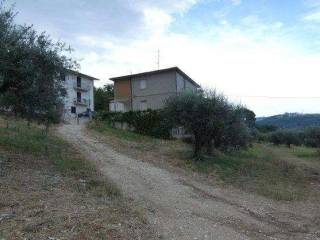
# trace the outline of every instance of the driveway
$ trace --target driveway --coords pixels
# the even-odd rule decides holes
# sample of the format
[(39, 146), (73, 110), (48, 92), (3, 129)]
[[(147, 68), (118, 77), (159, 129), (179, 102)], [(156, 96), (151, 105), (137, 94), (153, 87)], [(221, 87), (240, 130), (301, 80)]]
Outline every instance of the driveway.
[(162, 239), (192, 240), (197, 239), (231, 240), (250, 239), (320, 239), (320, 235), (314, 230), (316, 222), (311, 212), (305, 212), (299, 209), (300, 205), (281, 203), (276, 203), (270, 200), (234, 190), (210, 186), (196, 181), (190, 177), (181, 173), (175, 173), (155, 166), (150, 163), (143, 162), (114, 151), (108, 144), (93, 133), (87, 130), (84, 125), (69, 124), (60, 126), (59, 132), (62, 136), (76, 146), (85, 156), (96, 164), (103, 174), (117, 184), (127, 198), (132, 199), (137, 205), (144, 208), (149, 222), (153, 224)]

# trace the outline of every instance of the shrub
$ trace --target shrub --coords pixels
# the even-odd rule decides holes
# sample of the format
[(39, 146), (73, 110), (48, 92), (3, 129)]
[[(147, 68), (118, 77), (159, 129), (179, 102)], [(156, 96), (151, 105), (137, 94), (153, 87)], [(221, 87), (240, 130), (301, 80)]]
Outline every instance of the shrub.
[(126, 123), (135, 130), (134, 131), (140, 134), (146, 135), (159, 138), (170, 138), (170, 131), (172, 127), (168, 120), (164, 117), (162, 110), (149, 110), (143, 111), (132, 111), (121, 113), (123, 112), (101, 112), (97, 114), (96, 118), (99, 120), (106, 121), (112, 124), (118, 122), (122, 123)]
[(319, 128), (313, 127), (315, 128), (309, 128), (305, 130), (304, 135), (304, 144), (307, 146), (315, 148), (320, 148), (320, 128)]
[(241, 106), (235, 106), (229, 103), (224, 95), (208, 91), (210, 92), (200, 92), (194, 93), (188, 92), (169, 98), (166, 103), (164, 111), (168, 119), (177, 127), (182, 126), (193, 135), (194, 151), (194, 159), (201, 159), (201, 152), (203, 147), (206, 147), (208, 156), (213, 153), (213, 147), (225, 150), (236, 149), (247, 146), (251, 138), (249, 130), (251, 126), (254, 126), (255, 114), (251, 111)]
[(260, 125), (256, 124), (256, 129), (260, 131), (262, 133), (268, 133), (273, 132), (278, 130), (278, 127), (273, 125)]
[(294, 130), (279, 130), (275, 132), (274, 132), (269, 135), (269, 141), (276, 145), (284, 144), (288, 146), (289, 148), (292, 144), (293, 145), (299, 146), (303, 144), (303, 136), (302, 132)]

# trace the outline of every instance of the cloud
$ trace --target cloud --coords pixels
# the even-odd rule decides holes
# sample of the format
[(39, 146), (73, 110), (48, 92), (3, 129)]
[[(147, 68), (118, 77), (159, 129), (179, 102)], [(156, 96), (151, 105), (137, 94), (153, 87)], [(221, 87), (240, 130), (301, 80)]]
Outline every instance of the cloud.
[(144, 20), (147, 27), (149, 27), (149, 29), (151, 32), (155, 32), (160, 33), (166, 30), (171, 23), (172, 23), (173, 19), (169, 14), (159, 9), (153, 8), (155, 9), (150, 9), (150, 8), (144, 10)]
[(320, 9), (314, 11), (310, 13), (309, 13), (302, 18), (306, 21), (316, 22), (320, 22)]
[[(149, 28), (156, 27), (162, 31), (152, 31), (143, 39), (136, 39), (128, 42), (124, 45), (100, 39), (98, 45), (105, 46), (104, 50), (96, 54), (90, 53), (80, 53), (83, 57), (83, 69), (103, 79), (120, 75), (152, 70), (156, 69), (157, 49), (161, 50), (160, 64), (162, 68), (174, 66), (179, 66), (188, 74), (205, 87), (216, 88), (229, 96), (233, 101), (242, 102), (255, 110), (258, 115), (266, 115), (288, 111), (310, 111), (318, 106), (316, 102), (304, 104), (300, 102), (273, 101), (269, 99), (251, 98), (255, 96), (318, 96), (317, 86), (319, 77), (318, 68), (319, 57), (302, 53), (292, 44), (283, 37), (283, 23), (278, 21), (267, 23), (263, 22), (256, 16), (250, 16), (243, 18), (240, 25), (224, 24), (212, 25), (195, 35), (191, 33), (177, 33), (168, 31), (174, 19), (174, 15), (166, 14), (159, 10), (152, 12), (145, 13), (145, 18), (150, 24)], [(90, 39), (82, 38), (90, 44), (95, 43)]]
[(242, 0), (231, 0), (233, 5), (237, 6), (241, 4), (242, 2)]
[(305, 6), (309, 9), (308, 13), (305, 14), (302, 19), (305, 21), (312, 22), (320, 22), (320, 2), (317, 0), (305, 0)]
[[(44, 0), (35, 4), (36, 1), (17, 0), (17, 7), (24, 7), (28, 10), (21, 17), (22, 23), (27, 19), (34, 19), (34, 8), (38, 6), (37, 24), (50, 32), (54, 28), (54, 35), (69, 43), (76, 49), (75, 56), (80, 62), (83, 72), (102, 79), (97, 85), (102, 86), (111, 77), (156, 69), (157, 50), (160, 49), (160, 62), (161, 68), (178, 66), (198, 82), (205, 87), (216, 88), (229, 96), (232, 100), (246, 104), (254, 110), (259, 115), (266, 115), (288, 111), (311, 111), (320, 107), (320, 102), (294, 102), (290, 100), (281, 102), (251, 97), (258, 96), (317, 96), (319, 87), (318, 81), (320, 77), (318, 69), (320, 58), (316, 53), (310, 54), (304, 52), (292, 41), (288, 40), (286, 24), (277, 19), (266, 21), (253, 12), (248, 15), (243, 14), (234, 21), (228, 14), (213, 18), (218, 20), (203, 25), (195, 30), (194, 25), (190, 25), (188, 31), (179, 31), (173, 27), (178, 20), (183, 21), (193, 7), (203, 1), (197, 0), (163, 0), (145, 1), (141, 0), (87, 1), (72, 0), (68, 1), (58, 0), (54, 1)], [(213, 0), (213, 2), (228, 2), (228, 8), (232, 4), (239, 5), (242, 1), (220, 0)], [(314, 16), (308, 21), (316, 21)], [(190, 22), (197, 19), (189, 18)], [(315, 9), (311, 8), (313, 14)]]

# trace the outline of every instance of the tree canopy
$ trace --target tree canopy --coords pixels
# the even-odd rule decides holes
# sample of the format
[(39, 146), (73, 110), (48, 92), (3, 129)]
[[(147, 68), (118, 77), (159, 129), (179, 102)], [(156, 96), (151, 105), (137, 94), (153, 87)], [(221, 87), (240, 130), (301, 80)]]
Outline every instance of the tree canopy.
[(30, 119), (35, 119), (44, 120), (48, 122), (52, 121), (54, 116), (58, 114), (59, 107), (62, 105), (65, 94), (64, 81), (66, 69), (71, 69), (78, 65), (68, 55), (72, 50), (63, 43), (54, 41), (45, 33), (39, 33), (31, 26), (19, 25), (14, 22), (16, 14), (12, 8), (5, 8), (3, 1), (0, 5), (0, 99), (1, 109), (13, 112), (18, 115)]
[(202, 148), (206, 145), (208, 154), (212, 153), (212, 147), (221, 148), (226, 148), (230, 147), (237, 148), (244, 146), (248, 143), (249, 137), (249, 133), (248, 129), (252, 124), (255, 118), (255, 116), (253, 112), (243, 107), (230, 104), (224, 96), (213, 91), (214, 92), (184, 93), (170, 98), (167, 102), (164, 110), (167, 117), (177, 126), (183, 126), (187, 131), (193, 135), (194, 139), (194, 157), (199, 160)]
[(104, 87), (100, 88), (95, 88), (94, 91), (94, 95), (95, 111), (108, 111), (109, 109), (109, 105), (110, 101), (114, 98), (114, 92), (113, 85), (111, 84), (106, 84)]

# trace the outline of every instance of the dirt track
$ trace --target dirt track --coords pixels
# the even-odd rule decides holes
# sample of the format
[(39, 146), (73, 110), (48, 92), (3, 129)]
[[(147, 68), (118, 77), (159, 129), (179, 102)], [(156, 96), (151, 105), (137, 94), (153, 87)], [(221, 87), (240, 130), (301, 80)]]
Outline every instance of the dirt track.
[(82, 150), (86, 157), (94, 161), (101, 170), (105, 174), (119, 186), (128, 198), (134, 201), (145, 209), (148, 216), (148, 221), (153, 224), (163, 239), (177, 239), (181, 240), (198, 239), (232, 240), (243, 239), (320, 239), (319, 225), (320, 219), (313, 216), (319, 216), (315, 212), (319, 213), (319, 209), (306, 208), (300, 203), (293, 204), (275, 203), (270, 200), (252, 195), (211, 186), (198, 182), (187, 176), (162, 169), (151, 164), (137, 160), (116, 152), (92, 133), (87, 131), (84, 126), (71, 124), (72, 125), (62, 125), (59, 129), (59, 133), (66, 139)]

